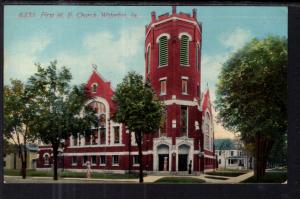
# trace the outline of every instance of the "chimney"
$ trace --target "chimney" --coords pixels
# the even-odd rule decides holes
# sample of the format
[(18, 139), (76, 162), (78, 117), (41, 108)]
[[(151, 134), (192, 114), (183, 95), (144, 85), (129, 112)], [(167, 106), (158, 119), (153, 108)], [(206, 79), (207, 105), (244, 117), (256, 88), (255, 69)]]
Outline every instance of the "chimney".
[(176, 14), (176, 6), (174, 6), (176, 5), (172, 6), (172, 13), (173, 15)]
[(152, 22), (156, 20), (156, 15), (155, 11), (152, 11), (151, 14), (151, 18)]
[(192, 10), (193, 14), (193, 18), (196, 19), (197, 19), (197, 10), (195, 8)]

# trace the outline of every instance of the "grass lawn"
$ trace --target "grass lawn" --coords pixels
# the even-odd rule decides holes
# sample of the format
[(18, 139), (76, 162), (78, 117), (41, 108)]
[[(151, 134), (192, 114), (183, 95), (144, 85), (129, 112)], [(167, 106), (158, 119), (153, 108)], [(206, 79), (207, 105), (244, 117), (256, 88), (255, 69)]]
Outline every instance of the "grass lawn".
[(244, 174), (248, 172), (247, 171), (237, 170), (216, 170), (218, 171), (207, 172), (204, 174), (210, 175), (221, 176), (232, 177), (236, 177)]
[[(136, 173), (128, 174), (124, 174), (106, 173), (97, 173), (95, 172), (91, 174), (91, 178), (106, 179), (135, 179), (139, 177), (140, 176)], [(73, 178), (71, 177), (78, 178), (86, 178), (86, 173), (84, 172), (65, 172), (67, 171), (60, 173), (60, 177), (64, 177)]]
[(286, 181), (287, 179), (287, 173), (285, 172), (267, 172), (263, 178), (258, 182), (258, 180), (257, 182), (254, 176), (253, 176), (241, 182), (242, 183), (282, 183)]
[(200, 179), (189, 177), (165, 177), (161, 178), (154, 182), (155, 183), (165, 183), (169, 184), (176, 183), (180, 183), (185, 184), (185, 183), (189, 184), (194, 183), (204, 183), (205, 181)]
[[(27, 170), (26, 175), (29, 176), (46, 177), (51, 177), (53, 175), (52, 172), (48, 171), (41, 171), (31, 170)], [(4, 169), (4, 175), (13, 176), (21, 176), (21, 172), (20, 170), (10, 169)]]
[[(92, 178), (107, 179), (135, 179), (139, 177), (140, 176), (136, 173), (128, 174), (123, 174), (103, 173), (97, 173), (93, 172), (91, 176)], [(86, 178), (86, 173), (84, 172), (73, 172), (66, 171), (62, 172), (58, 172), (59, 177), (68, 178)], [(44, 177), (52, 177), (53, 175), (54, 174), (50, 171), (41, 171), (31, 170), (27, 170), (27, 176)], [(13, 176), (21, 176), (20, 171), (21, 170), (5, 169), (4, 171), (4, 175)]]

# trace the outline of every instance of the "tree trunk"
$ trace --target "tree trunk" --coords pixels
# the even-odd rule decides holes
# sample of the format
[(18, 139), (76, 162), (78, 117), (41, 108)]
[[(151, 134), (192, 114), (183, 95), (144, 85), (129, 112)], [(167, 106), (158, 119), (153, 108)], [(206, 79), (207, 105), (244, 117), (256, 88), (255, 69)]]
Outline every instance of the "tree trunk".
[(261, 149), (261, 136), (258, 132), (256, 135), (256, 147), (255, 151), (256, 149), (255, 161), (256, 159), (255, 164), (255, 171), (256, 181), (259, 182), (262, 176), (261, 171), (262, 164)]
[(269, 153), (272, 148), (273, 142), (272, 140), (268, 140), (267, 138), (262, 136), (258, 133), (256, 135), (256, 155), (255, 160), (256, 158), (255, 164), (255, 168), (254, 172), (255, 174), (256, 180), (258, 183), (265, 174), (266, 170), (266, 168), (267, 158)]
[(26, 175), (24, 169), (24, 160), (23, 149), (22, 145), (17, 146), (19, 147), (19, 156), (21, 160), (21, 168), (20, 172), (23, 179), (27, 178), (26, 177)]
[[(25, 156), (26, 146), (26, 139), (24, 139), (24, 144), (22, 144), (20, 140), (19, 133), (15, 134), (17, 135), (17, 144), (18, 148), (19, 156), (21, 160), (21, 172), (20, 170), (23, 179), (27, 178), (26, 177), (26, 158), (23, 156)], [(14, 130), (15, 132), (17, 131), (15, 130)], [(27, 156), (27, 153), (26, 154)]]
[(27, 163), (27, 153), (26, 144), (24, 147), (24, 157), (22, 161), (22, 178), (25, 179), (26, 177)]
[(136, 140), (138, 145), (139, 155), (139, 183), (143, 183), (143, 168), (142, 155), (143, 157), (142, 150), (142, 139), (141, 132), (137, 132), (136, 135)]
[(53, 180), (58, 180), (58, 173), (57, 171), (58, 165), (57, 161), (58, 157), (58, 146), (54, 145), (53, 146)]
[(20, 143), (19, 148), (19, 156), (21, 160), (21, 175), (23, 179), (26, 179), (26, 170), (27, 164), (26, 166), (27, 160), (26, 162), (27, 156), (26, 146), (25, 148), (23, 144), (22, 146)]

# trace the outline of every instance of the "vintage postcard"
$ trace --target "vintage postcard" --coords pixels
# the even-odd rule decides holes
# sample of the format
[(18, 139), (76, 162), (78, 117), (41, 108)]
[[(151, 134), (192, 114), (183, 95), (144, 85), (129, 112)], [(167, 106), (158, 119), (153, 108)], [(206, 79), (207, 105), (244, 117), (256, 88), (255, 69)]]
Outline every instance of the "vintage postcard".
[(3, 104), (4, 118), (3, 134), (4, 152), (4, 183), (166, 183), (170, 184), (197, 183), (233, 184), (244, 183), (287, 183), (287, 75), (288, 55), (287, 44), (288, 8), (283, 6), (158, 6), (90, 6), (68, 5), (4, 5), (4, 100)]

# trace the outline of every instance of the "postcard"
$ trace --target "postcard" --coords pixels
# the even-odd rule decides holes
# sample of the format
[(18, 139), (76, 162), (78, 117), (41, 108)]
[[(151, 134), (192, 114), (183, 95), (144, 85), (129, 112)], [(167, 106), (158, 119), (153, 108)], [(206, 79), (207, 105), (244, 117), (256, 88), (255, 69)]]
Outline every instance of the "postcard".
[(159, 6), (11, 5), (4, 5), (4, 100), (3, 104), (4, 118), (3, 134), (4, 152), (4, 183), (102, 183), (123, 183), (134, 184), (143, 183), (192, 184), (287, 183), (287, 80), (288, 52), (287, 48), (288, 10), (286, 6), (185, 6), (181, 5)]

